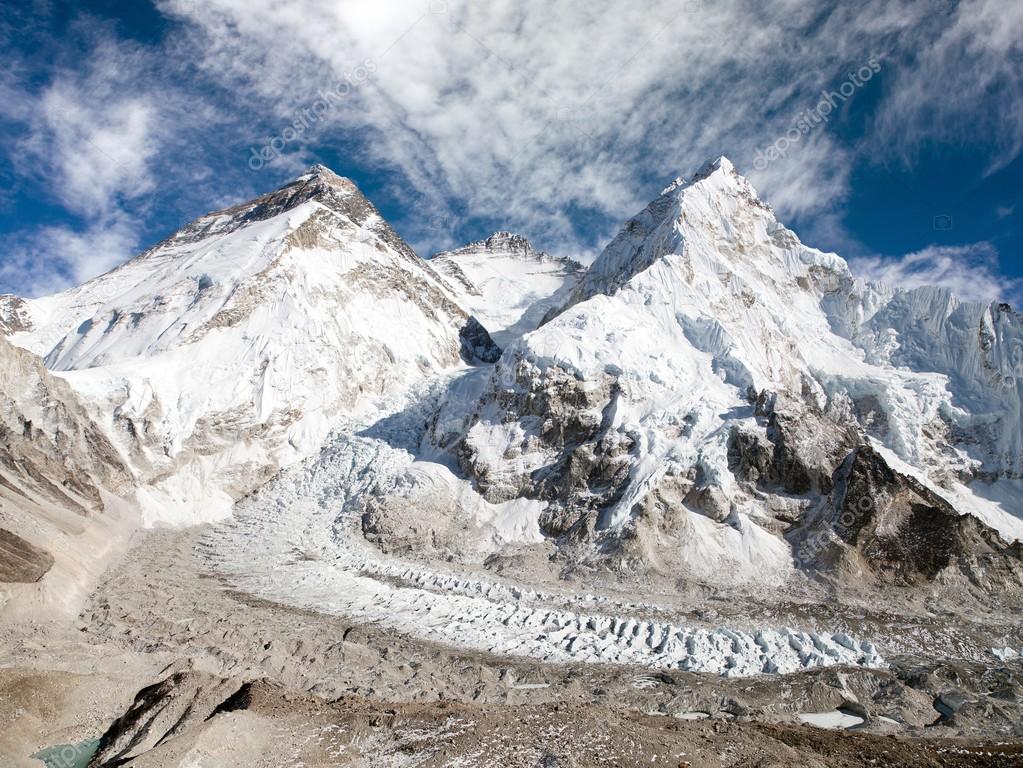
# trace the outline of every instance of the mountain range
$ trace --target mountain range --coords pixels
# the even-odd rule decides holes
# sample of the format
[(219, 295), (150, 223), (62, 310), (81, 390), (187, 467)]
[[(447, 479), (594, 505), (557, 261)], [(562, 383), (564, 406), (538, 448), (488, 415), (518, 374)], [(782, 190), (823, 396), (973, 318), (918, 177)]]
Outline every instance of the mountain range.
[[(455, 591), (498, 589), (497, 575), (537, 591), (571, 578), (652, 595), (692, 588), (826, 590), (882, 604), (889, 589), (999, 607), (1018, 606), (1023, 592), (1023, 319), (1010, 305), (961, 301), (942, 287), (906, 289), (861, 281), (839, 256), (804, 246), (725, 157), (674, 183), (627, 223), (590, 266), (547, 255), (516, 234), (501, 232), (453, 251), (420, 259), (350, 181), (319, 165), (268, 195), (202, 217), (115, 270), (63, 293), (36, 299), (0, 296), (3, 452), (0, 456), (0, 570), (11, 611), (84, 592), (100, 557), (91, 540), (143, 526), (187, 526), (221, 521), (219, 560), (280, 600), (316, 606), (296, 585), (266, 582), (251, 570), (252, 553), (322, 549), (365, 572), (402, 557), (420, 580), (472, 577)], [(835, 636), (832, 651), (799, 656), (804, 664), (877, 660), (873, 647)], [(749, 665), (720, 657), (720, 669), (778, 669), (774, 641), (749, 635)], [(647, 649), (700, 670), (695, 651), (672, 650), (666, 638)], [(300, 504), (314, 489), (337, 504), (314, 514)]]

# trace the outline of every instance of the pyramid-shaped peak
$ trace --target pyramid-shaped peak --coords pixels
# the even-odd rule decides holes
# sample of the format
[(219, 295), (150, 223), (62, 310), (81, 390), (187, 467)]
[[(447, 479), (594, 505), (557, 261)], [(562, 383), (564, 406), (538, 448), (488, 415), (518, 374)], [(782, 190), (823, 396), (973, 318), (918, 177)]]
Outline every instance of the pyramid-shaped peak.
[(736, 169), (733, 163), (724, 154), (707, 161), (690, 177), (678, 176), (662, 191), (661, 195), (665, 195), (679, 190), (688, 188), (713, 177), (737, 180), (748, 185), (749, 183)]
[(716, 170), (720, 170), (726, 172), (731, 172), (735, 171), (735, 166), (725, 155), (721, 155), (707, 163), (702, 170), (705, 170), (708, 174)]
[(297, 177), (277, 189), (231, 207), (205, 215), (172, 235), (169, 241), (192, 242), (208, 237), (222, 235), (258, 221), (267, 220), (312, 202), (348, 220), (359, 227), (364, 227), (377, 232), (378, 236), (395, 250), (411, 260), (419, 259), (412, 250), (389, 225), (351, 179), (341, 176), (322, 164), (315, 164)]
[(316, 179), (333, 182), (339, 181), (348, 183), (354, 186), (354, 182), (349, 179), (338, 174), (330, 168), (322, 164), (317, 163), (309, 167), (299, 176), (295, 179), (293, 183), (310, 181)]
[(527, 238), (521, 235), (507, 231), (497, 231), (481, 242), (483, 246), (490, 250), (499, 250), (520, 251), (532, 253), (536, 251)]

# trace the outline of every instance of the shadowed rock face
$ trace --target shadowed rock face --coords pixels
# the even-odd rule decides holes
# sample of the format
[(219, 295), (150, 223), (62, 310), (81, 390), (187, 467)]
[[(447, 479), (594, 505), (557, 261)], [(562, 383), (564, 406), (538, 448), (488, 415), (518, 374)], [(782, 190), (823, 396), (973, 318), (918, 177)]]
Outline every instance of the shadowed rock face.
[(1010, 547), (997, 533), (972, 516), (962, 515), (946, 501), (914, 479), (893, 470), (879, 453), (868, 445), (861, 445), (852, 452), (835, 474), (833, 500), (827, 519), (841, 544), (829, 556), (835, 564), (848, 565), (854, 563), (880, 584), (918, 585), (957, 573), (987, 590), (1020, 589), (1023, 585), (1023, 549), (1018, 543)]
[(239, 689), (241, 681), (225, 679), (189, 670), (177, 672), (157, 683), (140, 690), (130, 708), (110, 726), (101, 739), (99, 749), (90, 766), (114, 766), (121, 765), (149, 751), (169, 739), (199, 725), (217, 712), (219, 707), (231, 698)]
[(46, 551), (33, 545), (9, 531), (0, 527), (0, 582), (11, 583), (36, 583), (47, 573), (54, 563), (53, 557)]
[(471, 364), (478, 363), (494, 363), (500, 358), (501, 349), (495, 344), (487, 331), (473, 316), (469, 316), (465, 323), (459, 331), (460, 347), (460, 355), (464, 362)]

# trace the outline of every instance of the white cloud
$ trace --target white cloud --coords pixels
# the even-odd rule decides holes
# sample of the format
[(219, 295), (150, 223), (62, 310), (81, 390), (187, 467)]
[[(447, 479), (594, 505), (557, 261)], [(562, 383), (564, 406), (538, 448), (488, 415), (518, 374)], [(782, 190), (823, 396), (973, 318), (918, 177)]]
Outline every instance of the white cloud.
[(159, 149), (161, 126), (158, 103), (161, 94), (152, 87), (139, 89), (140, 64), (146, 59), (143, 51), (121, 45), (105, 37), (92, 37), (93, 47), (88, 58), (74, 67), (61, 67), (55, 71), (49, 83), (37, 93), (22, 93), (20, 114), (30, 133), (20, 144), (17, 159), (23, 173), (47, 178), (49, 189), (70, 211), (89, 217), (102, 217), (119, 211), (121, 200), (139, 198), (152, 191), (154, 182), (150, 174), (150, 162)]
[[(168, 81), (174, 70), (153, 50), (116, 39), (107, 30), (86, 20), (74, 25), (74, 59), (65, 56), (46, 62), (46, 78), (15, 57), (12, 69), (0, 75), (0, 117), (19, 137), (3, 147), (25, 194), (30, 194), (43, 202), (59, 204), (68, 214), (60, 224), (40, 223), (5, 235), (0, 243), (3, 253), (0, 275), (4, 289), (30, 295), (52, 292), (95, 276), (131, 256), (139, 248), (147, 217), (157, 200), (169, 210), (177, 200), (159, 197), (160, 185), (179, 188), (188, 183), (208, 195), (204, 205), (214, 202), (214, 191), (205, 189), (208, 173), (196, 168), (192, 155), (180, 148), (215, 121), (205, 100), (186, 94)], [(78, 52), (79, 43), (89, 51), (85, 56)]]
[(0, 260), (0, 282), (19, 286), (19, 294), (31, 296), (46, 295), (77, 285), (122, 263), (132, 256), (138, 249), (139, 222), (121, 214), (113, 214), (79, 229), (68, 226), (46, 226), (33, 231), (25, 237), (5, 241), (6, 247)]
[[(874, 53), (872, 39), (905, 28), (914, 18), (875, 13), (867, 31), (857, 15), (838, 7), (821, 30), (808, 27), (809, 13), (787, 2), (766, 2), (758, 13), (746, 3), (664, 0), (628, 5), (602, 0), (560, 2), (505, 0), (487, 3), (410, 1), (393, 3), (244, 0), (166, 0), (161, 6), (204, 31), (204, 71), (262, 100), (284, 121), (366, 59), (376, 63), (372, 78), (320, 129), (319, 140), (329, 142), (330, 130), (365, 132), (367, 152), (374, 161), (395, 169), (426, 206), (441, 209), (454, 199), (472, 216), (493, 217), (544, 240), (550, 248), (578, 246), (580, 237), (566, 211), (575, 207), (620, 221), (646, 203), (650, 189), (717, 154), (729, 153), (742, 169), (751, 170), (753, 151), (786, 131), (798, 112), (815, 104), (820, 91), (839, 82)], [(822, 131), (755, 180), (783, 215), (806, 214), (834, 205), (846, 192), (849, 157)], [(793, 45), (798, 33), (807, 35), (805, 44)]]
[(962, 300), (986, 302), (996, 300), (1009, 301), (1018, 306), (1023, 295), (1023, 280), (1006, 278), (1000, 274), (997, 251), (990, 243), (982, 242), (960, 246), (931, 246), (896, 259), (890, 259), (874, 256), (850, 260), (850, 267), (855, 274), (866, 279), (904, 288), (913, 288), (931, 285), (946, 287)]
[(921, 145), (921, 138), (983, 144), (988, 148), (988, 172), (1005, 166), (1023, 150), (1023, 68), (1020, 63), (1023, 52), (1023, 3), (1000, 0), (951, 0), (933, 5), (937, 32), (932, 37), (921, 40), (903, 55), (887, 97), (880, 106), (877, 118), (878, 139), (910, 162)]
[[(424, 250), (448, 246), (480, 225), (516, 229), (556, 254), (590, 251), (669, 180), (724, 152), (748, 175), (783, 220), (796, 218), (801, 232), (841, 234), (841, 203), (848, 194), (852, 168), (865, 157), (907, 156), (928, 137), (970, 130), (978, 142), (990, 139), (994, 164), (1018, 152), (1023, 123), (1018, 60), (1023, 13), (996, 0), (939, 0), (869, 0), (856, 4), (827, 0), (654, 0), (634, 5), (605, 0), (392, 0), (157, 0), (160, 10), (179, 22), (160, 46), (146, 50), (95, 33), (87, 60), (60, 66), (50, 84), (26, 103), (16, 88), (8, 112), (33, 125), (33, 136), (22, 148), (22, 170), (52, 174), (52, 194), (84, 219), (83, 233), (103, 222), (139, 219), (153, 192), (161, 204), (237, 199), (271, 186), (313, 159), (309, 148), (336, 148), (341, 157), (357, 156), (361, 167), (392, 173), (382, 195), (399, 213), (398, 229)], [(859, 89), (847, 101), (867, 100), (878, 115), (857, 145), (841, 136), (842, 109), (799, 141), (785, 156), (762, 168), (754, 167), (756, 152), (787, 134), (798, 117), (875, 56), (882, 69), (869, 94)], [(252, 173), (245, 144), (258, 148), (314, 105), (321, 92), (356, 80), (356, 84), (264, 173)], [(1001, 95), (1000, 109), (979, 109), (985, 90)], [(214, 110), (204, 96), (213, 90), (220, 105)], [(0, 72), (0, 97), (12, 92)], [(356, 74), (368, 61), (373, 67), (367, 79)]]

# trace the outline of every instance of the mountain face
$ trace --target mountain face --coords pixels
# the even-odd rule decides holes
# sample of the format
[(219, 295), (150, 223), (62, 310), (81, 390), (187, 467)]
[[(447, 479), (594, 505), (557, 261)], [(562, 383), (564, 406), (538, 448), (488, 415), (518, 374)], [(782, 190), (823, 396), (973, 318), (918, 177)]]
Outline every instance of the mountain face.
[[(723, 157), (687, 180), (678, 180), (625, 226), (541, 327), (507, 347), (483, 392), (455, 449), (462, 469), (491, 503), (529, 497), (547, 504), (539, 522), (546, 535), (623, 568), (686, 573), (705, 579), (784, 581), (796, 568), (838, 569), (838, 563), (870, 561), (879, 579), (932, 580), (948, 569), (966, 572), (993, 557), (1008, 583), (1020, 586), (1019, 548), (1007, 544), (1023, 534), (1019, 505), (1023, 460), (1021, 423), (1023, 319), (1005, 305), (961, 302), (942, 288), (907, 290), (856, 281), (843, 259), (802, 245)], [(929, 549), (935, 539), (943, 541), (943, 554)], [(894, 561), (902, 563), (893, 576), (885, 569)]]
[(6, 298), (1, 316), (12, 341), (36, 353), (83, 397), (139, 479), (144, 512), (149, 520), (188, 523), (227, 515), (234, 500), (257, 487), (282, 466), (318, 450), (338, 413), (356, 410), (423, 377), (474, 362), (495, 360), (500, 352), (483, 327), (454, 301), (445, 282), (401, 240), (351, 182), (318, 165), (280, 190), (235, 207), (208, 214), (116, 270), (59, 295), (26, 302)]
[[(705, 713), (685, 692), (698, 674), (756, 676), (806, 672), (764, 691), (796, 708), (795, 685), (809, 686), (835, 706), (912, 716), (913, 726), (931, 724), (946, 679), (971, 680), (986, 702), (1015, 694), (986, 673), (1022, 645), (1018, 616), (1023, 602), (1022, 318), (1006, 305), (965, 303), (940, 288), (907, 290), (857, 281), (841, 258), (802, 245), (724, 157), (670, 187), (628, 223), (589, 268), (539, 252), (522, 237), (503, 232), (424, 262), (402, 241), (352, 183), (319, 166), (273, 193), (200, 219), (116, 270), (64, 293), (32, 301), (0, 296), (0, 605), (34, 621), (47, 589), (73, 602), (105, 568), (103, 557), (137, 525), (185, 526), (220, 518), (200, 532), (147, 532), (98, 586), (77, 627), (150, 654), (193, 654), (211, 674), (178, 673), (147, 689), (106, 734), (97, 759), (116, 763), (167, 746), (166, 734), (205, 723), (241, 690), (215, 672), (262, 671), (319, 692), (408, 690), (411, 697), (445, 695), (467, 656), (500, 660), (461, 690), (505, 702), (516, 688), (587, 698), (620, 672), (620, 690), (662, 713)], [(392, 649), (428, 662), (390, 678)], [(626, 666), (614, 674), (580, 674), (576, 662)], [(329, 669), (361, 666), (366, 677), (330, 678)], [(915, 661), (953, 670), (928, 682)], [(734, 717), (751, 714), (740, 698), (725, 702)], [(912, 706), (889, 710), (895, 686)], [(845, 681), (873, 680), (858, 699)], [(308, 610), (297, 625), (281, 604)], [(517, 675), (544, 666), (543, 683)], [(835, 665), (834, 677), (812, 677), (814, 669)], [(958, 675), (964, 659), (982, 672)]]
[(39, 358), (0, 337), (0, 463), (0, 493), (9, 504), (20, 496), (22, 501), (66, 507), (84, 516), (104, 511), (101, 489), (123, 494), (132, 484), (131, 476), (115, 448), (89, 416), (68, 384), (50, 373)]
[(439, 253), (430, 259), (430, 265), (445, 278), (460, 304), (473, 314), (490, 332), (496, 342), (503, 347), (538, 326), (548, 311), (561, 304), (578, 283), (583, 273), (581, 265), (569, 259), (556, 258), (535, 250), (524, 237), (506, 232), (498, 232), (484, 240), (475, 242), (453, 251)]

